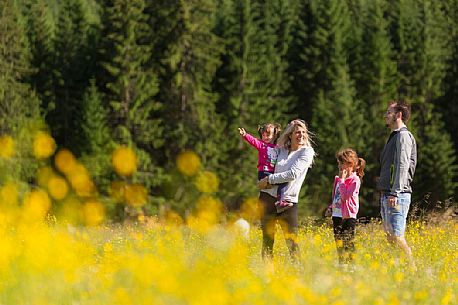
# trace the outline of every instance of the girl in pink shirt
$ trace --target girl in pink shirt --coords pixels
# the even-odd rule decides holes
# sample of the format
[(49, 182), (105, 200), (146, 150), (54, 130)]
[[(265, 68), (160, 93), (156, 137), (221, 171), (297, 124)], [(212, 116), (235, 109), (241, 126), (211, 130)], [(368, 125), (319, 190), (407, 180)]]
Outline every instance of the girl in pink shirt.
[[(258, 139), (246, 132), (244, 128), (238, 128), (240, 134), (247, 142), (258, 150), (258, 162), (257, 166), (258, 170), (258, 181), (275, 172), (274, 171), (277, 158), (276, 142), (280, 134), (281, 130), (280, 124), (274, 123), (267, 123), (260, 126), (258, 129), (260, 139)], [(276, 206), (279, 208), (284, 208), (293, 204), (284, 200), (283, 199), (284, 187), (286, 186), (286, 182), (278, 185), (277, 198)]]
[(356, 219), (359, 208), (359, 192), (361, 180), (364, 175), (365, 159), (359, 158), (355, 150), (348, 148), (340, 151), (335, 155), (338, 163), (339, 175), (335, 176), (332, 197), (332, 202), (328, 209), (332, 214), (334, 237), (339, 258), (339, 264), (348, 263), (352, 261), (355, 249), (354, 244), (354, 239), (356, 223)]

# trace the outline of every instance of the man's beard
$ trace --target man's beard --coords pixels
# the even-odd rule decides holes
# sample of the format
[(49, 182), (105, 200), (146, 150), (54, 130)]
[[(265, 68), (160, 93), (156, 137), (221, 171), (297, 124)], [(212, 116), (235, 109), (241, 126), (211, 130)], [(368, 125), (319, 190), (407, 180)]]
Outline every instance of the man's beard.
[[(395, 126), (396, 119), (394, 118), (392, 118), (390, 123), (386, 122), (385, 125), (387, 128), (392, 128), (392, 126)], [(390, 124), (391, 122), (391, 126)]]

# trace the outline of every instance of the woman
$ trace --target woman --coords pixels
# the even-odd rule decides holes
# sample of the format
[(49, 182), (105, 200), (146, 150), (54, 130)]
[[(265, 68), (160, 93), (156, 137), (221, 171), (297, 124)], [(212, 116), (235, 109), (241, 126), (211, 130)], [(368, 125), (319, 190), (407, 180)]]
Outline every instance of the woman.
[[(263, 206), (263, 215), (261, 221), (263, 237), (263, 256), (267, 255), (271, 257), (273, 248), (276, 221), (280, 219), (280, 224), (285, 235), (286, 242), (292, 256), (297, 255), (298, 247), (296, 241), (298, 226), (297, 204), (301, 187), (308, 170), (312, 163), (314, 155), (314, 150), (311, 145), (310, 136), (304, 121), (302, 120), (293, 120), (286, 128), (278, 140), (278, 155), (277, 162), (274, 173), (258, 182), (258, 188), (262, 190), (259, 199)], [(275, 203), (276, 199), (277, 190), (276, 184), (287, 183), (284, 192), (284, 196), (285, 200), (289, 201), (293, 204), (286, 209), (277, 211)]]

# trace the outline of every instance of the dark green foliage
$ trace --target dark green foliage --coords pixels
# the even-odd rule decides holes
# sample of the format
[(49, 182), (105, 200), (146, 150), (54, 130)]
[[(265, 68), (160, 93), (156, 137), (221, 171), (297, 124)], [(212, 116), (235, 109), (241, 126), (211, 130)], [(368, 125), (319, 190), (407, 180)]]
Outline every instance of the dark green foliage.
[(446, 65), (447, 67), (446, 76), (444, 81), (445, 93), (443, 97), (439, 101), (439, 105), (446, 123), (447, 128), (451, 135), (455, 146), (455, 150), (458, 149), (458, 120), (455, 119), (458, 115), (458, 1), (454, 0), (449, 0), (445, 15), (448, 27), (444, 31), (448, 34), (450, 41), (449, 48), (450, 46), (450, 56), (447, 61)]
[(15, 152), (11, 159), (0, 159), (0, 183), (4, 183), (8, 178), (24, 182), (32, 180), (37, 164), (33, 158), (33, 153), (31, 145), (35, 130), (42, 127), (39, 108), (39, 101), (25, 80), (31, 74), (33, 70), (30, 64), (30, 54), (24, 29), (19, 13), (10, 1), (0, 1), (0, 8), (0, 129), (0, 136), (7, 135), (12, 137), (15, 142)]
[(91, 175), (94, 179), (99, 187), (106, 192), (110, 182), (109, 178), (112, 172), (111, 156), (115, 146), (111, 134), (109, 127), (108, 120), (109, 115), (108, 111), (102, 102), (102, 96), (98, 91), (94, 80), (92, 80), (83, 97), (82, 111), (82, 115), (80, 119), (79, 125), (82, 131), (81, 138), (85, 140), (81, 144), (82, 160), (91, 173)]
[[(457, 160), (449, 134), (444, 129), (444, 124), (440, 114), (435, 113), (421, 123), (423, 127), (418, 129), (417, 137), (418, 153), (418, 166), (414, 182), (415, 194), (421, 208), (428, 209), (434, 208), (438, 201), (443, 201), (453, 196), (457, 186), (453, 179), (458, 173), (458, 167), (456, 164)], [(428, 200), (419, 200), (426, 195)]]
[(379, 209), (378, 196), (375, 187), (379, 169), (379, 153), (383, 147), (387, 132), (383, 116), (386, 110), (388, 102), (396, 97), (397, 83), (398, 79), (395, 60), (393, 59), (394, 53), (389, 34), (389, 20), (385, 17), (389, 10), (388, 3), (383, 0), (372, 1), (351, 1), (351, 17), (353, 21), (353, 34), (350, 40), (350, 73), (355, 81), (356, 97), (363, 102), (360, 110), (363, 114), (364, 133), (362, 135), (364, 143), (360, 154), (366, 161), (366, 174), (364, 178), (364, 187), (366, 211), (372, 209), (371, 213)]
[[(168, 33), (167, 37), (161, 37), (159, 41), (163, 41), (165, 45), (161, 46), (156, 44), (155, 48), (161, 48), (158, 59), (162, 63), (161, 76), (160, 98), (164, 105), (163, 117), (166, 122), (164, 133), (164, 140), (168, 143), (174, 143), (164, 147), (165, 166), (169, 171), (173, 171), (177, 155), (184, 150), (192, 150), (200, 156), (204, 169), (214, 171), (222, 179), (220, 168), (225, 167), (221, 161), (224, 156), (225, 143), (224, 139), (227, 133), (222, 119), (216, 110), (217, 93), (213, 91), (212, 84), (216, 70), (220, 65), (220, 56), (224, 42), (214, 34), (216, 5), (212, 0), (196, 0), (194, 1), (180, 1), (173, 9), (170, 4), (160, 2), (153, 5), (161, 17), (167, 16), (167, 22), (159, 27)], [(186, 197), (178, 202), (172, 202), (178, 198), (174, 196), (170, 199), (172, 205), (178, 205), (189, 208), (195, 204), (195, 200)], [(181, 183), (174, 179), (170, 184)], [(163, 26), (174, 25), (171, 29)]]
[[(50, 10), (45, 1), (39, 1), (31, 0), (29, 1), (25, 1), (24, 6), (23, 13), (26, 19), (27, 31), (32, 58), (31, 59), (31, 63), (35, 70), (30, 78), (30, 82), (40, 98), (40, 99), (46, 103), (53, 99), (52, 74), (54, 47), (53, 42), (54, 32), (52, 28), (53, 22)], [(42, 106), (46, 109), (46, 104)]]
[(154, 156), (163, 145), (162, 120), (156, 116), (162, 105), (154, 99), (158, 91), (157, 78), (153, 70), (146, 66), (151, 56), (151, 47), (145, 43), (152, 33), (146, 21), (146, 15), (144, 14), (145, 4), (142, 0), (134, 1), (116, 0), (106, 2), (104, 6), (105, 11), (103, 20), (104, 34), (102, 42), (102, 64), (105, 71), (105, 77), (103, 85), (106, 89), (106, 97), (109, 109), (110, 127), (114, 139), (117, 143), (134, 147), (138, 155), (140, 167), (136, 177), (148, 186), (153, 186), (161, 183), (162, 170), (158, 165)]
[[(453, 194), (455, 186), (452, 182), (456, 172), (454, 163), (456, 164), (454, 149), (450, 142), (450, 138), (447, 131), (442, 129), (441, 115), (437, 113), (435, 102), (443, 93), (443, 83), (446, 73), (446, 64), (450, 55), (449, 46), (449, 36), (446, 30), (447, 24), (442, 3), (428, 0), (404, 0), (397, 2), (398, 13), (395, 17), (394, 26), (395, 40), (397, 41), (396, 48), (399, 55), (400, 64), (398, 65), (401, 81), (398, 89), (399, 95), (414, 103), (412, 119), (412, 129), (420, 144), (418, 149), (419, 159), (418, 167), (419, 177), (415, 178), (421, 186), (421, 194), (415, 194), (419, 198), (426, 193), (431, 193), (430, 199), (434, 205), (435, 201), (446, 199)], [(432, 169), (430, 162), (435, 162), (434, 174), (431, 173)], [(436, 183), (440, 182), (440, 188)]]
[(222, 66), (217, 72), (216, 79), (214, 84), (215, 90), (221, 93), (218, 103), (218, 112), (223, 114), (229, 136), (225, 141), (225, 163), (230, 163), (234, 166), (221, 170), (227, 174), (223, 184), (223, 189), (228, 190), (232, 197), (242, 197), (250, 194), (255, 196), (256, 166), (256, 160), (257, 152), (240, 138), (237, 128), (242, 126), (257, 137), (256, 129), (258, 125), (268, 122), (275, 122), (286, 121), (285, 115), (291, 108), (291, 98), (287, 95), (290, 81), (286, 72), (288, 65), (286, 58), (292, 36), (291, 31), (293, 13), (290, 1), (240, 1), (219, 1), (217, 32), (225, 41), (225, 51), (222, 57)]
[(361, 153), (363, 138), (362, 130), (364, 117), (362, 104), (355, 96), (354, 82), (350, 77), (348, 65), (348, 52), (345, 48), (348, 41), (347, 33), (350, 29), (350, 22), (348, 8), (345, 2), (337, 1), (322, 2), (318, 1), (311, 1), (301, 9), (309, 11), (309, 16), (307, 27), (307, 36), (311, 38), (303, 48), (299, 56), (311, 69), (300, 73), (306, 77), (303, 82), (312, 82), (315, 86), (308, 86), (308, 98), (312, 105), (311, 130), (317, 134), (315, 139), (317, 155), (315, 166), (310, 170), (310, 183), (309, 194), (312, 199), (310, 204), (316, 212), (326, 205), (330, 198), (333, 178), (337, 171), (335, 152), (344, 147), (352, 147)]
[(6, 172), (14, 172), (15, 178), (30, 182), (37, 162), (32, 162), (30, 146), (34, 130), (40, 129), (40, 112), (44, 113), (48, 124), (59, 145), (69, 148), (86, 163), (103, 194), (115, 176), (111, 169), (110, 156), (115, 143), (132, 146), (140, 158), (139, 171), (131, 180), (147, 184), (156, 205), (147, 207), (152, 212), (165, 197), (166, 205), (183, 213), (191, 208), (201, 194), (195, 187), (195, 177), (181, 177), (176, 168), (176, 156), (184, 150), (193, 150), (202, 160), (202, 170), (214, 171), (220, 179), (220, 188), (216, 195), (228, 205), (256, 195), (256, 151), (240, 138), (237, 128), (243, 127), (256, 136), (257, 124), (273, 121), (285, 125), (292, 119), (299, 117), (306, 120), (315, 134), (316, 161), (309, 173), (301, 193), (301, 213), (315, 214), (330, 201), (333, 176), (338, 171), (334, 155), (341, 147), (353, 147), (368, 162), (360, 195), (362, 216), (377, 216), (378, 208), (375, 180), (379, 174), (379, 154), (389, 134), (382, 117), (390, 100), (402, 98), (413, 103), (412, 118), (408, 125), (418, 141), (418, 165), (414, 183), (414, 203), (421, 201), (427, 209), (435, 207), (435, 202), (457, 195), (457, 129), (456, 123), (458, 88), (458, 4), (456, 0), (325, 0), (129, 0), (16, 0), (1, 1), (0, 46), (0, 130), (16, 138), (17, 158), (2, 163)]
[(79, 154), (80, 130), (74, 117), (81, 115), (81, 102), (83, 93), (88, 83), (88, 81), (93, 75), (93, 53), (89, 42), (93, 41), (91, 34), (91, 28), (87, 20), (85, 9), (82, 0), (65, 0), (61, 4), (55, 30), (54, 47), (54, 52), (52, 58), (52, 76), (53, 95), (48, 99), (43, 100), (44, 106), (49, 109), (46, 119), (52, 130), (57, 142), (66, 147), (72, 147), (74, 153)]

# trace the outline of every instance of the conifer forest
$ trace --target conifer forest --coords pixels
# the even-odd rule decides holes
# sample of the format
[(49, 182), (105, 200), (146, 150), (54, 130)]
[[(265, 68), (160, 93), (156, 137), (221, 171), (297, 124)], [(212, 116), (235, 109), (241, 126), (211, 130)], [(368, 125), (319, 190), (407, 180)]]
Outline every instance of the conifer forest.
[[(379, 173), (379, 155), (390, 133), (383, 118), (390, 100), (402, 99), (412, 104), (412, 116), (407, 126), (417, 139), (418, 163), (413, 185), (412, 204), (424, 212), (456, 203), (458, 190), (458, 0), (44, 0), (0, 0), (0, 136), (14, 140), (14, 156), (0, 159), (0, 185), (15, 181), (23, 193), (40, 185), (36, 174), (53, 159), (35, 159), (31, 149), (37, 131), (51, 135), (56, 144), (56, 152), (64, 150), (72, 153), (88, 170), (111, 218), (116, 219), (120, 214), (120, 206), (111, 200), (113, 181), (128, 182), (146, 187), (147, 202), (143, 208), (151, 216), (170, 209), (184, 215), (193, 208), (204, 191), (219, 199), (229, 210), (246, 200), (257, 196), (257, 152), (242, 139), (237, 128), (242, 127), (257, 138), (258, 125), (268, 122), (279, 122), (284, 128), (292, 119), (303, 118), (313, 134), (314, 148), (317, 154), (313, 167), (308, 172), (300, 198), (300, 214), (318, 216), (331, 200), (332, 185), (337, 169), (335, 154), (341, 148), (352, 146), (367, 163), (360, 195), (360, 216), (377, 217), (379, 210), (378, 193), (374, 187)], [(119, 178), (113, 168), (113, 151), (120, 146), (132, 148), (138, 160), (135, 174)], [(201, 176), (185, 175), (176, 164), (184, 152), (195, 156), (183, 167), (198, 165)], [(196, 186), (196, 179), (211, 180), (214, 186), (208, 192)], [(5, 149), (7, 140), (0, 142)]]

